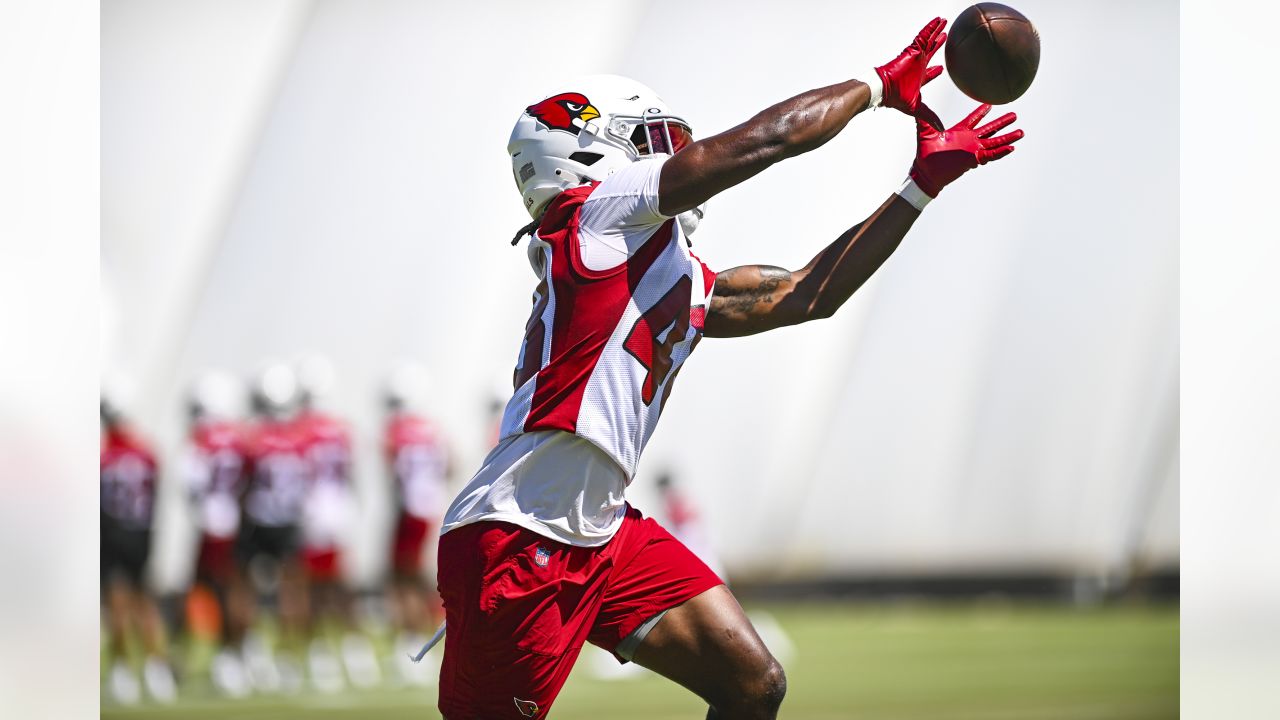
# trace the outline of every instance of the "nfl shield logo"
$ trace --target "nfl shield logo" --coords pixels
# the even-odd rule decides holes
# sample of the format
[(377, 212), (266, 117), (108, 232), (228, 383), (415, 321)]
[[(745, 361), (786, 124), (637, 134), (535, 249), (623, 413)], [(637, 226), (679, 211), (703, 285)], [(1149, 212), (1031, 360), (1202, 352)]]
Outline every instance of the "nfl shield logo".
[(536, 564), (540, 567), (546, 567), (549, 561), (550, 555), (549, 551), (543, 547), (539, 546), (536, 551), (535, 558)]

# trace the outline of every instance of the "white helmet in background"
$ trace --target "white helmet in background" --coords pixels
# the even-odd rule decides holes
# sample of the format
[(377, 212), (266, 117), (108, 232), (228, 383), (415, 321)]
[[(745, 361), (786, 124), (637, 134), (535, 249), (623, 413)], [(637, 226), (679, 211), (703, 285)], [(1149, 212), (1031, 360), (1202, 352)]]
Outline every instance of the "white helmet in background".
[(240, 398), (243, 391), (238, 380), (232, 374), (218, 370), (210, 370), (199, 373), (193, 381), (189, 389), (188, 408), (193, 420), (232, 420), (240, 413)]
[(118, 371), (106, 371), (100, 377), (100, 417), (103, 423), (110, 424), (122, 422), (124, 417), (132, 413), (136, 391), (135, 385), (131, 377)]
[(288, 364), (281, 362), (273, 362), (265, 365), (255, 377), (251, 393), (253, 407), (256, 413), (282, 419), (292, 412), (299, 396), (298, 380), (293, 370)]
[(297, 382), (300, 393), (300, 399), (305, 407), (311, 408), (329, 396), (336, 382), (336, 372), (333, 364), (326, 356), (316, 353), (312, 353), (301, 356), (296, 363)]
[(560, 85), (561, 91), (527, 107), (515, 124), (508, 146), (514, 177), (527, 211), (536, 220), (550, 201), (562, 191), (589, 181), (600, 181), (643, 156), (658, 154), (673, 154), (693, 141), (689, 123), (672, 113), (666, 103), (649, 88), (634, 80), (614, 75), (592, 75)]
[(427, 400), (431, 393), (431, 379), (429, 371), (422, 365), (416, 362), (406, 361), (398, 364), (392, 371), (387, 380), (384, 399), (388, 410), (394, 412), (403, 411), (420, 412), (424, 411)]

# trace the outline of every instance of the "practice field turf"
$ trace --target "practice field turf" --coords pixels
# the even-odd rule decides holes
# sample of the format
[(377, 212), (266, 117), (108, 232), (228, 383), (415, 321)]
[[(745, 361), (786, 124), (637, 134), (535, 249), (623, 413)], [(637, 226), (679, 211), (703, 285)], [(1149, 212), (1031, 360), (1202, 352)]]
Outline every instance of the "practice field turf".
[[(1092, 610), (1006, 606), (856, 605), (822, 604), (767, 607), (795, 645), (794, 655), (785, 662), (790, 687), (780, 717), (801, 720), (1147, 720), (1178, 718), (1178, 618), (1176, 608), (1126, 607)], [(125, 710), (104, 704), (103, 718), (263, 719), (435, 719), (435, 688), (352, 692), (323, 696), (309, 693), (290, 697), (258, 697), (241, 701), (186, 697), (173, 707), (147, 705)], [(638, 719), (655, 720), (703, 718), (706, 710), (695, 697), (671, 683), (646, 672), (638, 677), (609, 681), (592, 679), (581, 662), (550, 716), (562, 720)]]

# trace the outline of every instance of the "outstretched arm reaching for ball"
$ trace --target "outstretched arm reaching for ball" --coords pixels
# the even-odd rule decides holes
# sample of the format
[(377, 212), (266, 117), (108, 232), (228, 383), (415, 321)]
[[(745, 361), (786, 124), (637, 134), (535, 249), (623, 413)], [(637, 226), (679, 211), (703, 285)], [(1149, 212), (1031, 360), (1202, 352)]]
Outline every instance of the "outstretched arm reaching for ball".
[(706, 337), (742, 336), (831, 316), (892, 254), (923, 209), (943, 188), (971, 169), (1010, 154), (1023, 133), (1020, 129), (996, 137), (995, 133), (1013, 123), (1017, 116), (1011, 112), (979, 128), (978, 124), (990, 110), (991, 105), (982, 105), (955, 126), (941, 133), (925, 121), (917, 117), (917, 150), (908, 181), (867, 219), (846, 231), (801, 269), (793, 271), (766, 265), (742, 266), (718, 273), (705, 323)]
[(718, 273), (706, 318), (704, 332), (707, 337), (732, 337), (750, 335), (777, 328), (829, 317), (882, 265), (898, 246), (921, 212), (899, 194), (893, 194), (870, 217), (849, 229), (815, 256), (804, 268), (792, 271), (773, 266), (761, 265), (740, 266)]
[(929, 61), (946, 40), (944, 19), (934, 18), (899, 56), (868, 74), (867, 81), (855, 80), (812, 90), (772, 106), (735, 128), (691, 144), (676, 154), (663, 166), (659, 187), (659, 208), (664, 215), (673, 216), (701, 205), (711, 197), (746, 180), (779, 161), (816, 149), (832, 139), (860, 112), (878, 103), (924, 119), (940, 129), (942, 124), (920, 100), (920, 87), (943, 72), (940, 66), (929, 67)]

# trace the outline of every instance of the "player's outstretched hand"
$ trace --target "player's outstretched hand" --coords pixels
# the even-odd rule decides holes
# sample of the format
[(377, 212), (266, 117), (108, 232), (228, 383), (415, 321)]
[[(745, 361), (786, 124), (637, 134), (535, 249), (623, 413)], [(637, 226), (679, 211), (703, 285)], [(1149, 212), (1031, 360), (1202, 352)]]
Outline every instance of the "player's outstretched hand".
[(942, 73), (943, 68), (939, 66), (929, 67), (929, 61), (948, 38), (943, 30), (948, 22), (939, 16), (928, 23), (898, 57), (886, 64), (875, 68), (883, 84), (883, 106), (897, 109), (914, 117), (922, 117), (940, 131), (944, 128), (941, 121), (920, 99), (921, 87)]
[(940, 132), (917, 115), (917, 153), (909, 174), (919, 188), (931, 197), (935, 197), (946, 186), (974, 167), (1003, 157), (1013, 152), (1014, 148), (1012, 144), (1024, 136), (1021, 128), (995, 137), (995, 133), (1016, 121), (1016, 113), (1010, 112), (978, 128), (978, 123), (989, 113), (992, 105), (982, 104), (952, 128)]

